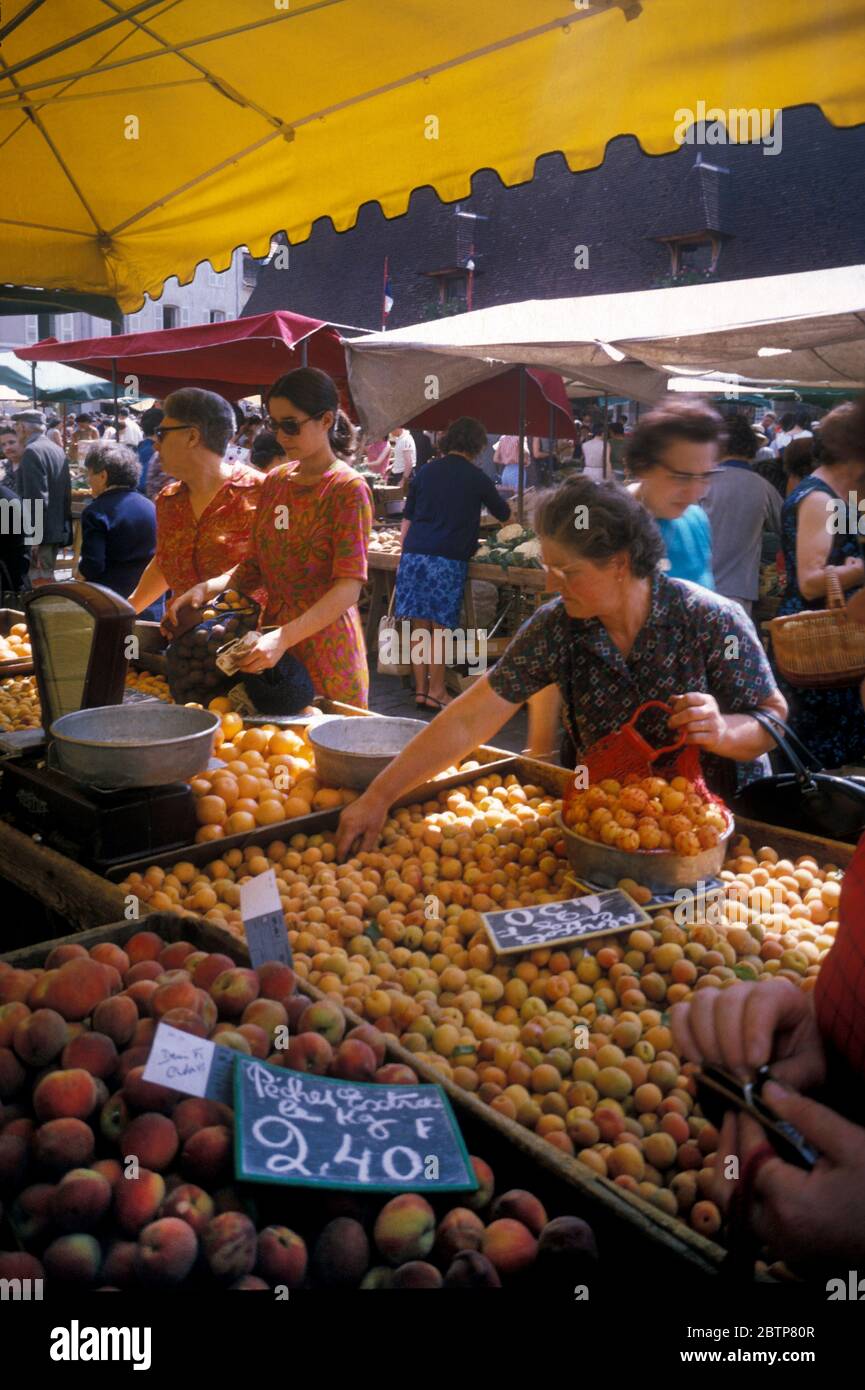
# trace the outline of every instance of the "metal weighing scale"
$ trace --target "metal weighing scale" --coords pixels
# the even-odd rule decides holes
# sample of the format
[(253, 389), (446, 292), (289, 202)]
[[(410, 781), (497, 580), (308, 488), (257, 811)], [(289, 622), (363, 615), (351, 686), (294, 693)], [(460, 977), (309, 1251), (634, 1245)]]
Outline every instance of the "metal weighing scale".
[(39, 586), (24, 599), (44, 728), (0, 737), (0, 815), (24, 833), (38, 836), (45, 844), (87, 866), (101, 871), (117, 863), (193, 843), (197, 825), (192, 791), (187, 782), (110, 792), (74, 781), (52, 764), (50, 729), (56, 718), (73, 711), (111, 705), (156, 702), (125, 687), (129, 638), (133, 635), (137, 617), (128, 602), (102, 586), (78, 582)]

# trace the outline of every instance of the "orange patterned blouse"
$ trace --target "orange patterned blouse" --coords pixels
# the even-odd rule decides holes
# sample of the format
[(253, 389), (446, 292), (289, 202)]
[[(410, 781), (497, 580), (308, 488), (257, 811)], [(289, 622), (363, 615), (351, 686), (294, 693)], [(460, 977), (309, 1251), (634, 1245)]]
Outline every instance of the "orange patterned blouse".
[(157, 545), (155, 558), (173, 594), (179, 595), (198, 583), (233, 569), (251, 550), (253, 524), (265, 474), (245, 464), (234, 464), (230, 475), (198, 518), (194, 517), (187, 484), (176, 480), (167, 485), (158, 495), (155, 502), (157, 513)]
[[(282, 464), (269, 472), (262, 489), (254, 528), (252, 554), (235, 573), (233, 585), (247, 594), (263, 587), (268, 596), (263, 622), (282, 625), (297, 619), (326, 594), (336, 580), (348, 578), (364, 582), (367, 577), (367, 551), (372, 523), (372, 503), (366, 482), (350, 466), (337, 461), (315, 483), (302, 483), (296, 478), (297, 463)], [(352, 606), (332, 623), (290, 650), (308, 669), (316, 694), (367, 708), (369, 683), (365, 642), (357, 607)]]

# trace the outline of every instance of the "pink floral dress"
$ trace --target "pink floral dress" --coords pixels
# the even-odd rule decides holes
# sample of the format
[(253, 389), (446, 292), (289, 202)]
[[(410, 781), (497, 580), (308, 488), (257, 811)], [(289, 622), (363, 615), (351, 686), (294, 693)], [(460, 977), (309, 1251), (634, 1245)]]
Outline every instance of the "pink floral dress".
[[(297, 463), (283, 464), (268, 472), (259, 499), (253, 532), (251, 553), (234, 574), (234, 586), (249, 594), (263, 587), (268, 594), (263, 623), (282, 625), (297, 619), (326, 594), (336, 580), (348, 578), (364, 582), (367, 577), (367, 551), (372, 523), (372, 507), (367, 484), (351, 467), (337, 461), (315, 483), (301, 483), (297, 477)], [(289, 650), (307, 667), (317, 695), (367, 708), (369, 680), (365, 642), (357, 608), (352, 606), (331, 624)]]

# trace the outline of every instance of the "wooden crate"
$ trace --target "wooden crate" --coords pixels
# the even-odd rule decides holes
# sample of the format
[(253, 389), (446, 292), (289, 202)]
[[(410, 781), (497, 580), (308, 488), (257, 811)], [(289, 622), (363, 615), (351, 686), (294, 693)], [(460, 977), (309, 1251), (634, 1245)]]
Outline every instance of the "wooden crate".
[[(726, 1252), (719, 1246), (563, 1154), (515, 1122), (500, 1116), (408, 1051), (389, 1035), (383, 1034), (389, 1061), (410, 1065), (421, 1080), (442, 1086), (448, 1095), (470, 1151), (488, 1161), (496, 1175), (498, 1192), (511, 1187), (528, 1188), (539, 1196), (550, 1215), (577, 1215), (590, 1222), (597, 1236), (602, 1262), (608, 1261), (608, 1282), (615, 1280), (615, 1262), (626, 1249), (629, 1275), (655, 1278), (664, 1273), (671, 1277), (714, 1276)], [(224, 953), (242, 965), (250, 965), (246, 945), (210, 922), (159, 913), (158, 930), (167, 940), (187, 940), (202, 949)], [(107, 940), (122, 946), (129, 937), (150, 924), (146, 920), (108, 924), (63, 938), (34, 944), (0, 957), (15, 968), (41, 967), (48, 952), (64, 940), (88, 947)], [(335, 998), (300, 980), (298, 989), (312, 999)], [(351, 1026), (368, 1021), (341, 1005)]]

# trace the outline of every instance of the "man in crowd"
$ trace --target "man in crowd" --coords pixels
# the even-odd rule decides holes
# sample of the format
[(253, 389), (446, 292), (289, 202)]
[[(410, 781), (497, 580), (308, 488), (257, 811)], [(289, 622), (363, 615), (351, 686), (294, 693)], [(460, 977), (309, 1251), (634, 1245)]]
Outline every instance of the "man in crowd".
[(759, 597), (759, 578), (763, 530), (767, 530), (776, 536), (775, 549), (780, 542), (781, 520), (781, 499), (777, 491), (767, 479), (753, 470), (752, 461), (757, 451), (757, 436), (744, 415), (734, 415), (725, 421), (720, 470), (712, 479), (711, 490), (702, 504), (710, 519), (712, 534), (712, 561), (716, 592), (739, 603), (750, 617), (754, 601)]
[(24, 514), (40, 543), (31, 546), (30, 580), (33, 586), (53, 582), (58, 551), (71, 540), (71, 482), (69, 468), (62, 448), (45, 436), (45, 416), (40, 410), (32, 409), (15, 414), (20, 460), (16, 474), (16, 491), (22, 502), (31, 504)]
[(121, 407), (118, 412), (117, 442), (125, 444), (135, 450), (142, 439), (142, 431), (138, 423), (126, 407)]
[(15, 475), (20, 459), (17, 427), (10, 423), (0, 427), (0, 451), (3, 461), (0, 467), (2, 474), (0, 481), (13, 488)]

